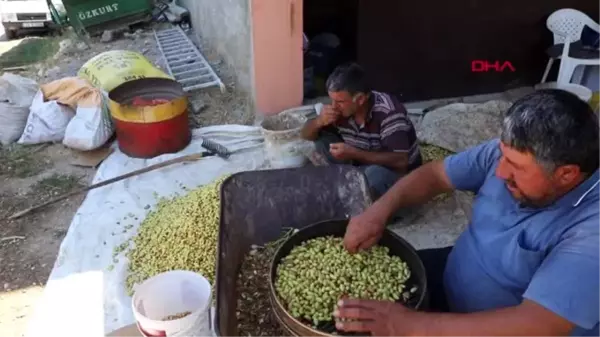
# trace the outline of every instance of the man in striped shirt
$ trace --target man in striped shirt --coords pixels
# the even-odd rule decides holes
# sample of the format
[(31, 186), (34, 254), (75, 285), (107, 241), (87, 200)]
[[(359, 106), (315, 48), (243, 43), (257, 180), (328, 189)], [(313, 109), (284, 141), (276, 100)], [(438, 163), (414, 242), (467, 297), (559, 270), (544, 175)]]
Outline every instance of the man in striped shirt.
[(415, 130), (402, 104), (395, 98), (387, 94), (373, 91), (368, 87), (363, 69), (355, 64), (341, 65), (330, 75), (326, 85), (332, 104), (324, 107), (318, 117), (307, 122), (302, 131), (303, 139), (315, 141), (318, 154), (330, 164), (348, 164), (363, 167), (370, 187), (375, 198), (379, 198), (402, 176), (421, 165), (422, 161)]

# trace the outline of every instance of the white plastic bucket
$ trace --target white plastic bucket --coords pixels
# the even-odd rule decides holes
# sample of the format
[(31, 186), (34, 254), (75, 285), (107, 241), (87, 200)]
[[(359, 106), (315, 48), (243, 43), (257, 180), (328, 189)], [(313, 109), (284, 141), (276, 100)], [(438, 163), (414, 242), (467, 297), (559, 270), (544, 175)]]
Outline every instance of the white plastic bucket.
[[(145, 336), (164, 336), (168, 337), (185, 336), (212, 336), (210, 312), (211, 302), (211, 286), (208, 280), (199, 274), (188, 271), (170, 271), (154, 276), (136, 287), (132, 302), (133, 311), (139, 331)], [(183, 318), (165, 321), (165, 318), (187, 312), (191, 313)]]
[(267, 157), (273, 168), (286, 168), (301, 167), (306, 164), (307, 159), (303, 152), (306, 141), (301, 139), (300, 131), (307, 119), (306, 115), (314, 112), (314, 106), (310, 105), (297, 108), (286, 110), (277, 115), (266, 117), (261, 124), (261, 130), (265, 140), (265, 149)]

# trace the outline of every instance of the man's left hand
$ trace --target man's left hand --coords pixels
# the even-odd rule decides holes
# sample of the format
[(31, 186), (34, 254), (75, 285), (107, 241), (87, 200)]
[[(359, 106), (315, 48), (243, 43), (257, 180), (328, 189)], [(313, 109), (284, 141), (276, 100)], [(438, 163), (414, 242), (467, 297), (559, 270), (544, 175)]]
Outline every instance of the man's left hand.
[(359, 333), (369, 333), (373, 336), (407, 336), (416, 334), (411, 327), (413, 327), (415, 322), (410, 317), (417, 313), (398, 303), (386, 301), (358, 300), (352, 299), (342, 299), (333, 315), (338, 319), (346, 319), (345, 323), (337, 319), (336, 328), (341, 331)]
[(330, 152), (335, 159), (340, 160), (352, 160), (356, 159), (356, 154), (359, 150), (358, 149), (344, 143), (335, 143), (330, 145)]

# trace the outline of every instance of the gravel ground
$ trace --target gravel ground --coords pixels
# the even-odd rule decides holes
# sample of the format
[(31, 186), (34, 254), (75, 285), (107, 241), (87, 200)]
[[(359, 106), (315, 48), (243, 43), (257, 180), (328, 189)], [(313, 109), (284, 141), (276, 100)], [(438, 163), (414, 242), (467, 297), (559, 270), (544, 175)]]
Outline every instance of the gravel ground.
[[(102, 42), (102, 36), (92, 37), (89, 46), (72, 34), (66, 33), (60, 43), (60, 48), (56, 55), (45, 61), (28, 67), (17, 74), (34, 79), (41, 83), (46, 83), (66, 77), (75, 76), (80, 69), (89, 59), (103, 52), (113, 50), (128, 50), (137, 52), (143, 55), (156, 66), (166, 72), (166, 64), (159, 50), (153, 34), (153, 29), (159, 30), (169, 27), (157, 25), (124, 32), (114, 32), (111, 42)], [(209, 88), (189, 93), (188, 97), (197, 111), (189, 115), (192, 127), (223, 124), (252, 124), (254, 120), (254, 115), (250, 108), (250, 100), (248, 95), (236, 89), (235, 80), (235, 73), (223, 62), (221, 58), (190, 33), (188, 35), (191, 39), (200, 49), (207, 60), (226, 86), (225, 92), (221, 92), (219, 88)]]

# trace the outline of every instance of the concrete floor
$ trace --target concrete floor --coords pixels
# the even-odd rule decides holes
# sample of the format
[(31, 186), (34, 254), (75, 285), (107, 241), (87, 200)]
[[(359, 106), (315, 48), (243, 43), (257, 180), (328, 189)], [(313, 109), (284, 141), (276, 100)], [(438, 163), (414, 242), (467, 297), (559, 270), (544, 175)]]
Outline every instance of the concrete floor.
[(469, 104), (476, 103), (483, 103), (492, 100), (506, 100), (512, 102), (521, 97), (529, 93), (534, 91), (534, 87), (520, 87), (502, 92), (467, 96), (448, 98), (436, 99), (406, 103), (405, 106), (408, 110), (416, 110), (425, 109), (452, 103), (465, 103)]
[(408, 210), (406, 215), (403, 219), (392, 224), (389, 228), (409, 242), (417, 249), (439, 248), (453, 245), (456, 240), (466, 227), (470, 219), (471, 210), (473, 199), (472, 195), (462, 192), (456, 192), (439, 200), (435, 200), (415, 209)]
[[(504, 92), (476, 95), (458, 97), (448, 98), (442, 98), (404, 103), (405, 106), (409, 113), (417, 113), (421, 112), (425, 109), (428, 109), (454, 103), (481, 103), (493, 100), (502, 100), (513, 101), (530, 92), (534, 91), (534, 87), (521, 87), (509, 90)], [(305, 105), (320, 103), (328, 103), (329, 99), (326, 95), (312, 99), (308, 99), (304, 101)]]

